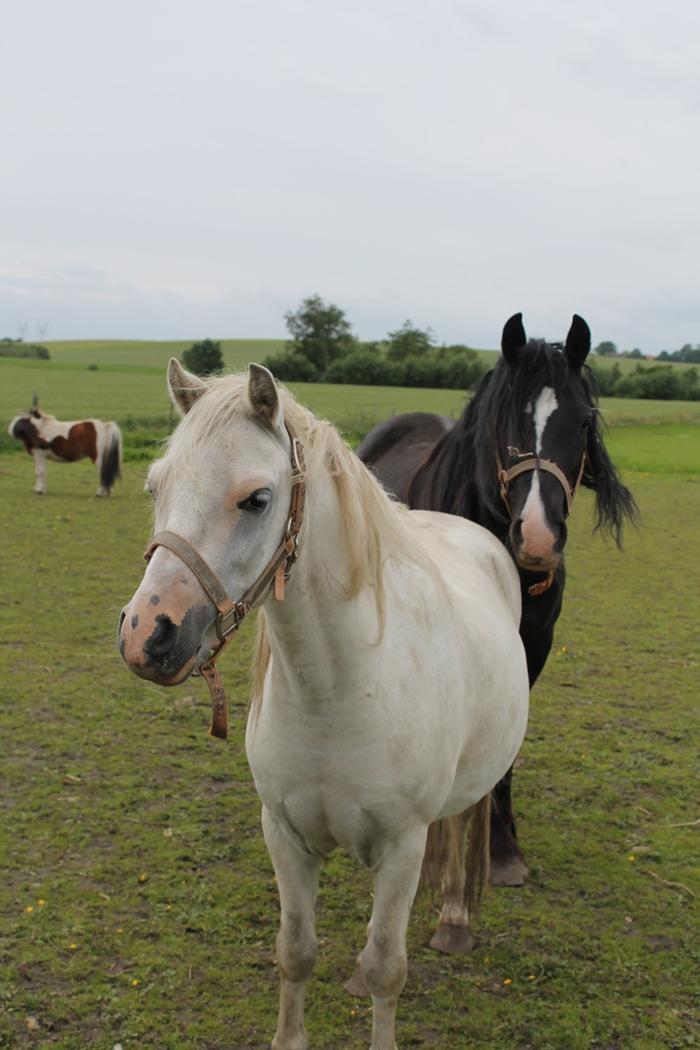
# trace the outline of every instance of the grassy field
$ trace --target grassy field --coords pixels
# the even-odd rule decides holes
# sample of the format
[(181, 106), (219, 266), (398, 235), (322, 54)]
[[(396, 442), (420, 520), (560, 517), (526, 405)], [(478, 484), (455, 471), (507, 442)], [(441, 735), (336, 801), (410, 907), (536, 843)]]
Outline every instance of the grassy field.
[[(183, 347), (185, 343), (107, 343), (93, 344), (52, 344), (53, 359), (49, 362), (0, 359), (0, 452), (20, 447), (6, 433), (7, 422), (31, 403), (32, 393), (37, 391), (43, 408), (66, 420), (91, 416), (117, 420), (124, 430), (127, 460), (148, 457), (172, 424), (172, 415), (164, 381), (166, 359)], [(355, 441), (377, 422), (392, 415), (417, 408), (456, 417), (462, 410), (466, 395), (461, 391), (293, 383), (289, 385), (301, 400), (319, 414), (335, 421), (347, 437)], [(696, 423), (700, 421), (700, 402), (653, 401), (606, 398), (601, 403), (607, 422), (633, 425), (653, 423)], [(264, 341), (225, 341), (227, 366), (243, 368), (249, 359), (261, 359), (278, 344)], [(100, 359), (98, 370), (89, 370), (85, 362)]]
[[(25, 455), (1, 455), (0, 522), (4, 543), (0, 661), (4, 702), (0, 707), (0, 1048), (84, 1050), (262, 1050), (273, 1037), (277, 992), (274, 952), (278, 901), (242, 743), (252, 634), (249, 624), (222, 663), (235, 729), (227, 744), (209, 739), (207, 690), (195, 681), (170, 691), (141, 683), (123, 668), (115, 647), (118, 611), (140, 580), (151, 515), (140, 464), (130, 462), (113, 501), (94, 500), (95, 475), (89, 464), (49, 468), (47, 497), (32, 496), (32, 464)], [(624, 554), (590, 534), (592, 499), (585, 491), (576, 499), (569, 544), (569, 586), (552, 656), (533, 698), (530, 726), (516, 774), (516, 810), (533, 877), (523, 890), (488, 891), (474, 926), (479, 948), (468, 959), (441, 958), (425, 947), (435, 918), (428, 900), (418, 901), (409, 932), (409, 980), (399, 1006), (400, 1047), (560, 1050), (652, 1050), (697, 1045), (697, 850), (697, 575), (692, 573), (700, 514), (700, 429), (678, 404), (621, 403), (635, 421), (610, 429), (609, 446), (643, 508), (643, 528), (628, 535)], [(314, 1050), (355, 1050), (369, 1045), (369, 1008), (343, 993), (369, 914), (369, 878), (339, 853), (325, 867), (318, 916), (321, 955), (309, 989), (307, 1022)], [(446, 412), (451, 393), (314, 387), (307, 397), (332, 418), (428, 405)], [(96, 411), (103, 415), (112, 388), (98, 372), (60, 370), (52, 371), (52, 404), (70, 404), (75, 377), (97, 378)], [(123, 372), (128, 412), (140, 415), (146, 376)], [(1, 412), (7, 416), (7, 388), (3, 385)], [(161, 373), (156, 385), (166, 413)]]

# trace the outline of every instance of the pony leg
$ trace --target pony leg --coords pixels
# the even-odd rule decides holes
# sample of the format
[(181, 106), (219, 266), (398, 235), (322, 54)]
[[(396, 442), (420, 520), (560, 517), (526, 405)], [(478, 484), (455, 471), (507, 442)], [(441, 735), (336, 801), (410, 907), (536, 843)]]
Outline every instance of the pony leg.
[(276, 943), (277, 959), (281, 982), (277, 1028), (271, 1050), (308, 1050), (308, 1039), (304, 1024), (304, 1005), (305, 985), (314, 967), (317, 949), (314, 920), (320, 860), (304, 853), (290, 841), (268, 810), (263, 806), (262, 823), (264, 836), (277, 878), (281, 909), (280, 927)]
[(447, 838), (441, 882), (443, 903), (437, 928), (430, 942), (430, 947), (447, 954), (469, 953), (474, 948), (474, 940), (469, 930), (468, 912), (465, 903), (466, 863), (465, 858), (465, 840), (471, 809), (443, 821)]
[(38, 494), (46, 494), (46, 453), (41, 449), (33, 449), (33, 456), (35, 467), (35, 481), (34, 492)]
[(512, 811), (511, 792), (512, 766), (492, 791), (490, 867), (489, 880), (493, 886), (519, 886), (524, 884), (528, 873), (528, 869), (518, 843), (516, 829)]
[(425, 847), (426, 828), (418, 828), (391, 846), (386, 845), (376, 873), (374, 904), (367, 943), (360, 956), (362, 975), (373, 1000), (373, 1018), (371, 1050), (396, 1050), (395, 1033), (395, 1017), (398, 998), (404, 986), (407, 972), (406, 931), (413, 901), (420, 877), (421, 863)]

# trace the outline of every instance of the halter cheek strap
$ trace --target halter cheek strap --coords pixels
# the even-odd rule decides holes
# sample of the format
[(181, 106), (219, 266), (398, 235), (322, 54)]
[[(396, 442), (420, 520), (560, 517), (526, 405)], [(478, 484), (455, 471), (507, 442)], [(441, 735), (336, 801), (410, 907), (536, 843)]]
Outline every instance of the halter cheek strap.
[(144, 559), (149, 562), (157, 547), (162, 546), (174, 553), (193, 573), (217, 610), (215, 625), (218, 643), (207, 661), (192, 673), (202, 675), (209, 687), (212, 703), (212, 721), (210, 735), (226, 739), (228, 730), (227, 704), (223, 684), (215, 662), (226, 644), (274, 580), (274, 599), (284, 601), (285, 585), (298, 552), (298, 539), (303, 520), (305, 497), (305, 466), (303, 446), (287, 423), (286, 428), (289, 437), (292, 474), (292, 487), (289, 514), (282, 540), (265, 567), (239, 600), (232, 600), (218, 578), (203, 558), (184, 538), (169, 530), (163, 530), (155, 535), (144, 552)]

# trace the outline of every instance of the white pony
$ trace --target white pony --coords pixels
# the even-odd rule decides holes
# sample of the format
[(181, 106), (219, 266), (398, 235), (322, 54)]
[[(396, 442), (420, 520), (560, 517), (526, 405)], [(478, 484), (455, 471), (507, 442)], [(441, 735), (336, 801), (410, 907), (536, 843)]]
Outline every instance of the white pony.
[[(149, 476), (157, 531), (147, 571), (120, 622), (120, 649), (134, 672), (162, 684), (179, 684), (217, 650), (215, 580), (229, 596), (249, 595), (274, 561), (281, 536), (287, 536), (294, 485), (290, 441), (298, 437), (305, 449), (306, 502), (298, 560), (291, 570), (284, 601), (275, 601), (270, 586), (259, 592), (257, 683), (246, 735), (247, 754), (262, 803), (262, 826), (278, 882), (281, 906), (277, 953), (281, 984), (279, 1015), (273, 1050), (307, 1050), (303, 1016), (305, 987), (316, 958), (314, 911), (321, 860), (340, 845), (375, 874), (374, 905), (359, 969), (374, 1002), (371, 1050), (395, 1050), (395, 1012), (407, 971), (405, 936), (431, 823), (474, 807), (481, 876), (488, 870), (488, 803), (490, 791), (515, 758), (525, 734), (529, 691), (524, 651), (519, 637), (520, 591), (517, 573), (505, 548), (487, 531), (456, 516), (407, 510), (392, 502), (330, 424), (317, 420), (261, 367), (251, 364), (248, 376), (233, 375), (201, 381), (170, 360), (170, 392), (184, 417)], [(467, 927), (463, 885), (459, 901), (440, 917), (445, 926)]]
[(73, 462), (90, 457), (100, 476), (100, 483), (96, 495), (100, 497), (110, 497), (116, 480), (120, 477), (122, 460), (122, 435), (119, 427), (115, 422), (90, 419), (75, 421), (60, 421), (53, 416), (38, 409), (35, 399), (32, 409), (25, 414), (16, 416), (9, 424), (8, 433), (24, 444), (26, 450), (33, 457), (35, 468), (35, 493), (42, 495), (46, 493), (46, 464), (48, 459), (57, 462)]

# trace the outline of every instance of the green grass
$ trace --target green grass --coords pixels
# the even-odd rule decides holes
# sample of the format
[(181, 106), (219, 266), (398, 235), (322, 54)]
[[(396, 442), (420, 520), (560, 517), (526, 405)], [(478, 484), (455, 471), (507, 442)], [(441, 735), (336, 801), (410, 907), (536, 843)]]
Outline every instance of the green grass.
[[(105, 340), (57, 341), (47, 343), (52, 361), (74, 365), (125, 366), (164, 368), (171, 356), (180, 356), (183, 351), (191, 346), (194, 339), (169, 341)], [(222, 339), (220, 343), (226, 366), (229, 370), (242, 367), (252, 360), (256, 361), (280, 349), (283, 345), (284, 340), (256, 339), (252, 340)]]
[[(87, 416), (117, 420), (125, 431), (127, 458), (142, 458), (151, 454), (160, 439), (166, 435), (173, 419), (165, 382), (165, 362), (176, 344), (148, 344), (144, 353), (162, 357), (161, 363), (142, 365), (119, 363), (118, 354), (109, 343), (104, 350), (109, 362), (93, 371), (58, 354), (49, 362), (0, 359), (0, 452), (21, 447), (6, 434), (7, 422), (18, 412), (27, 409), (34, 391), (38, 392), (41, 406), (63, 419), (83, 418)], [(289, 386), (301, 400), (318, 414), (334, 420), (349, 439), (356, 440), (378, 422), (400, 412), (422, 410), (457, 417), (466, 403), (463, 391), (293, 383)], [(700, 423), (700, 402), (651, 401), (608, 398), (600, 401), (604, 416), (609, 423)], [(244, 349), (242, 360), (228, 362), (231, 366), (242, 367), (250, 355)]]
[[(0, 1048), (14, 1048), (161, 1050), (250, 1050), (267, 1047), (273, 1034), (277, 993), (274, 948), (278, 909), (275, 884), (259, 829), (259, 808), (242, 747), (252, 633), (249, 623), (221, 663), (232, 705), (233, 735), (226, 744), (207, 738), (208, 699), (200, 682), (167, 691), (138, 681), (122, 666), (114, 645), (118, 612), (140, 580), (151, 515), (139, 465), (130, 463), (112, 501), (94, 500), (95, 475), (89, 464), (49, 467), (47, 497), (32, 495), (32, 464), (27, 456), (0, 455), (0, 522), (4, 552), (0, 610), (0, 674), (4, 683), (0, 719)], [(567, 597), (552, 656), (534, 695), (529, 729), (516, 774), (516, 809), (532, 880), (520, 891), (488, 891), (474, 925), (479, 947), (466, 960), (437, 956), (425, 947), (435, 920), (428, 900), (417, 902), (409, 935), (409, 980), (399, 1005), (399, 1045), (409, 1047), (558, 1050), (683, 1048), (700, 1041), (696, 1008), (698, 871), (696, 766), (698, 590), (694, 564), (700, 503), (696, 426), (679, 423), (612, 428), (609, 440), (616, 461), (637, 467), (627, 477), (644, 513), (642, 530), (628, 533), (624, 554), (590, 534), (592, 499), (584, 490), (577, 498), (569, 541)], [(368, 1006), (348, 999), (341, 986), (362, 943), (370, 902), (368, 877), (340, 853), (325, 865), (318, 916), (321, 955), (308, 994), (307, 1022), (314, 1050), (355, 1050), (369, 1045)], [(349, 391), (315, 389), (328, 408), (349, 411)]]

